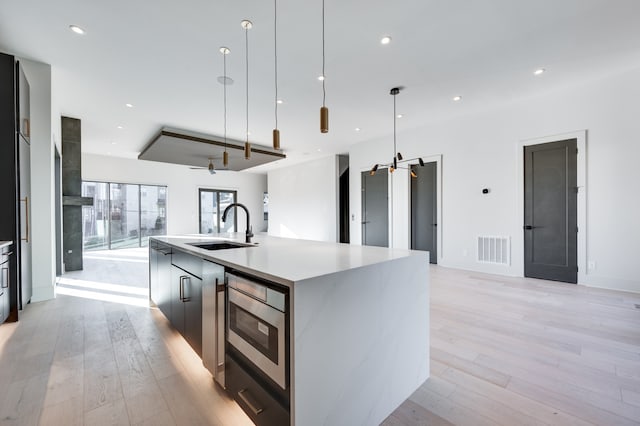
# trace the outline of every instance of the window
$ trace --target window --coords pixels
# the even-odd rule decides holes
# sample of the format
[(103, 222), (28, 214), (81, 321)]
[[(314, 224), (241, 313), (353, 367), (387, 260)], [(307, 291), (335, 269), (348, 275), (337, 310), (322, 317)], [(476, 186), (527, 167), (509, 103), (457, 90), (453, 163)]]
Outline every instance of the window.
[(166, 196), (167, 188), (163, 186), (94, 182), (82, 182), (82, 196), (94, 197), (94, 206), (83, 206), (83, 250), (97, 250), (147, 246), (149, 236), (166, 234)]
[(202, 234), (225, 232), (236, 232), (237, 228), (237, 223), (235, 215), (235, 209), (230, 211), (226, 222), (222, 222), (221, 218), (225, 208), (231, 204), (236, 202), (236, 191), (205, 189), (200, 188), (199, 192), (199, 232)]

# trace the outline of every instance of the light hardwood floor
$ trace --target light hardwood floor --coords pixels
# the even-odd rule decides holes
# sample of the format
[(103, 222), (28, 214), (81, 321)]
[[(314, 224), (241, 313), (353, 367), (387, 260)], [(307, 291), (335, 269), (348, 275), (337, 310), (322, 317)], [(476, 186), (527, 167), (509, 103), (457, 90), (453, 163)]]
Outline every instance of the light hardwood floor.
[[(431, 267), (431, 378), (384, 422), (384, 426), (411, 425), (515, 425), (538, 424), (577, 425), (640, 425), (640, 318), (640, 295), (537, 280), (513, 278)], [(0, 326), (0, 425), (129, 425), (244, 425), (251, 424), (238, 407), (218, 388), (186, 342), (175, 332), (157, 309), (61, 295), (55, 300), (29, 305), (18, 323)], [(119, 294), (121, 287), (96, 288), (95, 283), (111, 275), (115, 284), (122, 285), (128, 277), (140, 277), (147, 265), (139, 262), (124, 262), (121, 251), (118, 259), (96, 264), (93, 278), (90, 270), (74, 277), (92, 285), (88, 295), (102, 291), (107, 295)], [(134, 294), (129, 300), (144, 297)]]

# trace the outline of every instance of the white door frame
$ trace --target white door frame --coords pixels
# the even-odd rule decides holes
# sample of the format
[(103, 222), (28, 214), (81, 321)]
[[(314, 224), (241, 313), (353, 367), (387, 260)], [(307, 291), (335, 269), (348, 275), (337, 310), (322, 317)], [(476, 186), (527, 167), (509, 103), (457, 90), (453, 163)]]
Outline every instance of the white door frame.
[(587, 164), (587, 130), (578, 130), (572, 132), (522, 140), (517, 143), (517, 205), (520, 222), (518, 230), (515, 234), (514, 242), (523, 248), (519, 274), (524, 277), (524, 234), (522, 230), (524, 223), (524, 147), (576, 138), (578, 151), (577, 156), (577, 185), (578, 189), (577, 200), (577, 224), (578, 228), (577, 241), (578, 284), (584, 284), (587, 272), (587, 190), (586, 168)]

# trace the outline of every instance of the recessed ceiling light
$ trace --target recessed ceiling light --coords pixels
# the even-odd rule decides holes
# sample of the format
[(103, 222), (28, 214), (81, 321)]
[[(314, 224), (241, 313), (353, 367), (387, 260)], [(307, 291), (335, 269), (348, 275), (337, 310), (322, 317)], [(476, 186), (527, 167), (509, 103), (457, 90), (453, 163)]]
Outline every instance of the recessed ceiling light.
[(318, 147), (317, 152), (321, 152), (323, 150), (319, 148)]
[(321, 75), (319, 77), (318, 75), (318, 80), (321, 81), (325, 80), (325, 76)]
[(390, 36), (385, 36), (381, 38), (380, 43), (384, 45), (386, 45), (390, 43), (392, 39)]
[(396, 116), (398, 119), (403, 118), (403, 114), (397, 114), (397, 116)]
[(123, 129), (123, 126), (117, 126), (117, 129)]
[(355, 130), (357, 132), (361, 131), (361, 128), (357, 127), (353, 130)]
[(220, 47), (219, 52), (225, 55), (226, 55), (230, 53), (230, 49), (226, 47)]
[(111, 145), (115, 145), (118, 143), (116, 142), (111, 142)]
[(534, 75), (539, 75), (543, 74), (546, 70), (543, 68), (539, 68), (534, 71)]
[(283, 100), (282, 99), (278, 99), (276, 102), (278, 103), (276, 104), (282, 104), (283, 102)]
[(70, 25), (69, 28), (72, 31), (77, 34), (81, 35), (85, 34), (85, 30), (82, 28), (76, 25)]
[(247, 136), (250, 136), (251, 134), (251, 133), (249, 130), (247, 133)]
[(129, 108), (133, 108), (133, 105), (129, 103), (125, 104), (125, 106)]
[(462, 96), (458, 95), (456, 97), (455, 95), (452, 99), (453, 101), (457, 101), (456, 102), (461, 100), (462, 98)]

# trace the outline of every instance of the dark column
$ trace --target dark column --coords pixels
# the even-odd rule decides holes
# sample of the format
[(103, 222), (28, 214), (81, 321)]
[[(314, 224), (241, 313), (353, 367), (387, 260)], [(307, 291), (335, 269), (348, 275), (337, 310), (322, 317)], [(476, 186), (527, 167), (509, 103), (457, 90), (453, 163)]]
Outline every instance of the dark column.
[(92, 205), (93, 199), (89, 197), (81, 197), (82, 180), (81, 173), (81, 120), (67, 117), (61, 117), (62, 137), (62, 180), (63, 202), (63, 259), (66, 271), (83, 270), (82, 249), (83, 239), (82, 232), (82, 205)]

